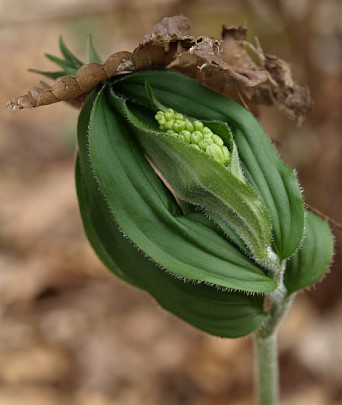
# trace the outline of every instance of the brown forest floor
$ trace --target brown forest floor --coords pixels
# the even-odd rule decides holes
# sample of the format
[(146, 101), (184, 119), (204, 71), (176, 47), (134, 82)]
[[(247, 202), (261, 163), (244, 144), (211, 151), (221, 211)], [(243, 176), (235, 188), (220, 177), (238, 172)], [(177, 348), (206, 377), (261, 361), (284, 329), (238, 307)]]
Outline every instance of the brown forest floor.
[[(77, 206), (73, 175), (74, 146), (77, 111), (62, 104), (34, 111), (12, 112), (0, 109), (0, 372), (0, 405), (228, 405), (252, 405), (253, 386), (252, 344), (250, 339), (224, 340), (205, 335), (158, 308), (150, 297), (122, 283), (107, 272), (91, 250), (84, 236)], [(266, 50), (291, 61), (299, 82), (310, 84), (316, 107), (300, 130), (273, 109), (263, 110), (263, 125), (281, 145), (280, 152), (287, 162), (298, 169), (307, 202), (341, 221), (341, 122), (342, 97), (341, 66), (342, 9), (338, 1), (312, 2), (285, 2), (264, 2), (262, 10), (255, 1), (162, 1), (131, 2), (102, 0), (97, 2), (74, 0), (69, 2), (0, 0), (1, 107), (10, 98), (23, 93), (37, 81), (37, 77), (26, 72), (27, 67), (51, 70), (51, 64), (42, 58), (43, 52), (57, 54), (58, 34), (63, 33), (66, 41), (80, 56), (84, 55), (86, 35), (92, 33), (99, 52), (104, 56), (119, 50), (131, 50), (161, 17), (182, 12), (193, 20), (194, 34), (219, 36), (221, 23), (248, 23), (252, 35), (258, 35)], [(280, 353), (282, 392), (282, 405), (342, 405), (342, 294), (341, 253), (337, 253), (332, 271), (322, 283), (297, 298), (280, 331)], [(336, 232), (336, 247), (341, 246), (341, 233)]]

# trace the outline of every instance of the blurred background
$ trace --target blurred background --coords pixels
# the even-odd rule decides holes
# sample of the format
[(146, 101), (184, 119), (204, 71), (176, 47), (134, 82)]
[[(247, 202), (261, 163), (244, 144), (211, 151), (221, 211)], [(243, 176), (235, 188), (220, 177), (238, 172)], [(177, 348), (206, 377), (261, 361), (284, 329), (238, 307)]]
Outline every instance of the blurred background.
[[(31, 111), (9, 112), (4, 107), (7, 100), (27, 91), (40, 80), (39, 76), (27, 72), (28, 67), (54, 71), (54, 66), (41, 55), (46, 52), (58, 55), (58, 36), (62, 33), (67, 44), (79, 57), (85, 59), (86, 36), (91, 32), (96, 47), (103, 59), (118, 50), (132, 50), (163, 16), (183, 14), (192, 20), (192, 34), (220, 37), (222, 24), (248, 24), (250, 41), (257, 35), (265, 51), (288, 60), (299, 83), (309, 85), (315, 105), (301, 129), (297, 128), (273, 108), (262, 108), (261, 120), (268, 133), (279, 142), (281, 157), (296, 169), (304, 189), (306, 202), (341, 222), (342, 190), (341, 130), (342, 118), (342, 3), (338, 0), (206, 0), (99, 0), (95, 1), (83, 0), (0, 0), (0, 52), (1, 56), (0, 135), (0, 405), (7, 405), (228, 405), (253, 405), (252, 339), (226, 340), (214, 338), (194, 329), (159, 308), (150, 297), (117, 280), (105, 269), (91, 250), (84, 236), (77, 206), (73, 175), (75, 134), (78, 111), (65, 104), (58, 104)], [(342, 312), (341, 231), (334, 229), (336, 240), (336, 255), (330, 274), (314, 288), (298, 296), (280, 330), (280, 350), (282, 405), (342, 405)]]

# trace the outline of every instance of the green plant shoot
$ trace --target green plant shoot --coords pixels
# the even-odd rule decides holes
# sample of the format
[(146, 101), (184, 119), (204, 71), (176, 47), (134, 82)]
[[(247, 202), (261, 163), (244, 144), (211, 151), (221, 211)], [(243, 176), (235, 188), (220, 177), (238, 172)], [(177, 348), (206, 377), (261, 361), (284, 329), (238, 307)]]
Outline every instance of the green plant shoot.
[[(277, 397), (276, 375), (267, 359), (275, 357), (275, 330), (294, 294), (318, 281), (325, 273), (333, 255), (333, 238), (326, 221), (306, 210), (296, 173), (281, 160), (270, 139), (253, 115), (230, 98), (209, 89), (197, 81), (169, 69), (154, 69), (117, 76), (101, 82), (88, 96), (79, 116), (77, 135), (76, 183), (79, 204), (85, 232), (98, 256), (111, 271), (125, 281), (153, 296), (161, 306), (195, 327), (216, 336), (234, 338), (255, 333), (260, 367), (260, 405), (274, 405)], [(65, 60), (47, 55), (62, 68), (63, 72), (46, 72), (47, 76), (55, 79), (66, 74), (76, 74), (83, 64), (67, 49), (61, 38), (60, 46)], [(92, 61), (100, 62), (90, 40), (89, 54)], [(264, 304), (266, 296), (270, 304), (267, 310)]]

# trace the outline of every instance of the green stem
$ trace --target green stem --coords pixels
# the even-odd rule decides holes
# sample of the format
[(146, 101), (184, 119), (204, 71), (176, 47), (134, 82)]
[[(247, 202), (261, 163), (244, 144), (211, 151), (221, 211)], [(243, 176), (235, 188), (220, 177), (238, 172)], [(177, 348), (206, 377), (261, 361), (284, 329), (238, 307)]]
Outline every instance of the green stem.
[(255, 336), (256, 375), (256, 388), (258, 401), (258, 405), (277, 405), (279, 397), (279, 371), (277, 345), (277, 328), (285, 313), (288, 307), (290, 302), (287, 296), (287, 292), (283, 281), (285, 268), (285, 262), (277, 268), (273, 269), (273, 276), (277, 283), (277, 289), (269, 296), (270, 304), (268, 315)]
[(278, 403), (279, 389), (279, 376), (278, 365), (277, 342), (276, 332), (267, 337), (256, 335), (255, 340), (256, 364), (256, 381), (258, 405), (275, 405)]

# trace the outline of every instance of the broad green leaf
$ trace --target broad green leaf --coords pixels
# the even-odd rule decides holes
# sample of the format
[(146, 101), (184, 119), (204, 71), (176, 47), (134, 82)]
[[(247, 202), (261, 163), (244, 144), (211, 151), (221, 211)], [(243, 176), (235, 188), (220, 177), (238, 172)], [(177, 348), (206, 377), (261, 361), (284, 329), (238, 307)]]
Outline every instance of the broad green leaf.
[(253, 263), (241, 252), (212, 229), (201, 222), (195, 221), (191, 215), (180, 215), (179, 207), (146, 160), (140, 147), (130, 133), (130, 128), (107, 102), (105, 95), (101, 92), (95, 103), (89, 125), (89, 157), (94, 171), (111, 213), (126, 236), (148, 256), (163, 268), (183, 278), (202, 281), (233, 289), (254, 292), (263, 292), (272, 291), (275, 287), (275, 282), (265, 275), (262, 269)]
[(249, 183), (257, 190), (268, 209), (273, 227), (273, 247), (280, 259), (285, 259), (291, 256), (297, 249), (302, 239), (304, 228), (304, 211), (300, 190), (295, 173), (280, 160), (270, 140), (254, 117), (241, 106), (232, 100), (205, 87), (199, 83), (180, 74), (169, 70), (142, 72), (130, 75), (113, 82), (114, 90), (135, 103), (140, 103), (148, 107), (151, 103), (145, 88), (145, 81), (149, 82), (155, 96), (161, 103), (191, 117), (203, 120), (215, 120), (226, 121), (233, 132), (243, 169), (244, 175)]
[[(147, 156), (162, 174), (180, 198), (185, 201), (196, 205), (217, 215), (225, 222), (231, 226), (251, 250), (252, 254), (260, 263), (267, 264), (271, 260), (269, 256), (271, 241), (271, 229), (267, 210), (253, 188), (241, 181), (223, 166), (215, 161), (208, 155), (192, 148), (187, 144), (167, 135), (163, 132), (149, 129), (144, 122), (148, 121), (148, 114), (142, 122), (127, 108), (123, 101), (111, 93), (110, 99), (113, 104), (114, 108), (119, 107), (122, 111), (124, 118), (132, 124)], [(218, 129), (223, 129), (217, 124)]]
[[(195, 284), (177, 279), (156, 266), (153, 262), (144, 256), (123, 234), (118, 228), (94, 177), (87, 156), (86, 143), (88, 123), (93, 101), (93, 97), (87, 101), (80, 115), (78, 127), (79, 151), (79, 157), (76, 163), (76, 182), (81, 213), (86, 233), (94, 249), (111, 271), (128, 282), (149, 292), (158, 302), (164, 308), (196, 327), (214, 335), (233, 338), (247, 335), (259, 327), (266, 315), (263, 311), (263, 297), (217, 290), (217, 288), (201, 284)], [(206, 218), (199, 214), (194, 214), (200, 222), (206, 223)]]
[[(78, 164), (76, 173), (79, 202), (85, 230), (94, 249), (110, 270), (120, 277), (137, 287), (144, 289), (154, 297), (161, 306), (196, 327), (214, 335), (233, 338), (247, 335), (255, 330), (260, 326), (266, 315), (262, 309), (263, 296), (255, 296), (217, 290), (217, 288), (199, 284), (194, 284), (177, 279), (160, 269), (138, 251), (123, 235), (114, 223), (99, 190), (97, 196), (92, 192), (87, 192), (89, 185), (90, 178), (83, 180), (82, 171)], [(96, 206), (98, 210), (90, 208)]]
[(289, 261), (286, 266), (285, 279), (285, 283), (288, 293), (291, 294), (296, 291), (310, 286), (317, 282), (325, 274), (332, 259), (333, 253), (333, 237), (330, 229), (327, 223), (322, 219), (311, 212), (307, 212), (306, 230), (302, 246)]
[[(130, 279), (128, 275), (122, 272), (120, 265), (124, 264), (121, 259), (124, 260), (124, 256), (119, 256), (124, 248), (120, 245), (111, 244), (112, 248), (118, 252), (116, 261), (113, 261), (111, 255), (102, 244), (101, 239), (108, 240), (112, 243), (112, 228), (117, 230), (117, 225), (111, 216), (100, 192), (94, 176), (89, 165), (87, 145), (86, 141), (90, 115), (96, 96), (95, 90), (89, 97), (86, 103), (79, 114), (77, 133), (78, 131), (78, 155), (76, 163), (76, 182), (79, 205), (87, 236), (99, 257), (108, 268), (120, 278), (138, 287), (134, 280)], [(95, 232), (94, 227), (85, 225), (92, 222), (96, 223), (96, 228), (100, 230), (99, 234)], [(86, 182), (84, 186), (83, 182), (84, 178)]]

